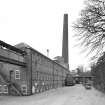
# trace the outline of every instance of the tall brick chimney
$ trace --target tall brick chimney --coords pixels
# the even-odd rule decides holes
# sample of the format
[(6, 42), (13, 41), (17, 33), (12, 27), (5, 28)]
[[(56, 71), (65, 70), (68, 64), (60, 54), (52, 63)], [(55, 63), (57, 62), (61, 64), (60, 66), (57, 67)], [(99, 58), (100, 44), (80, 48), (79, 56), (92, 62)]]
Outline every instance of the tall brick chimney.
[(69, 60), (68, 49), (68, 14), (64, 14), (64, 18), (63, 27), (63, 37), (62, 50), (62, 56), (64, 60), (65, 65), (66, 64), (69, 64)]

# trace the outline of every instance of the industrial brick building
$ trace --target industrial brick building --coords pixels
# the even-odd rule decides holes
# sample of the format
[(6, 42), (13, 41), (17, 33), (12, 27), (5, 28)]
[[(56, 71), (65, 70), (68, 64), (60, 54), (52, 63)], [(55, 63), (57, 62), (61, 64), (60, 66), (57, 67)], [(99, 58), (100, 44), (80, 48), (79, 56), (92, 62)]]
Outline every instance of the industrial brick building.
[(45, 91), (50, 89), (64, 86), (66, 74), (70, 73), (69, 72), (69, 70), (58, 63), (50, 59), (32, 48), (23, 43), (16, 45), (16, 47), (10, 45), (2, 41), (0, 41), (0, 79), (0, 94), (3, 95), (5, 94), (10, 95), (29, 95)]

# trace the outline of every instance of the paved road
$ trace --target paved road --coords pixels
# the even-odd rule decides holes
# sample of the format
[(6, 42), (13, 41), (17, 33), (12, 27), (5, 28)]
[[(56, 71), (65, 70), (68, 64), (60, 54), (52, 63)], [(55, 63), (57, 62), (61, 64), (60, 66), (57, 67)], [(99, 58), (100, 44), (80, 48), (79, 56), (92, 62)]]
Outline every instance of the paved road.
[(81, 85), (77, 85), (75, 86), (67, 87), (63, 88), (55, 89), (45, 92), (44, 93), (31, 96), (23, 97), (10, 97), (6, 96), (8, 97), (3, 96), (3, 98), (1, 95), (0, 100), (0, 105), (105, 105), (105, 95), (99, 92), (93, 88), (91, 90), (87, 90)]

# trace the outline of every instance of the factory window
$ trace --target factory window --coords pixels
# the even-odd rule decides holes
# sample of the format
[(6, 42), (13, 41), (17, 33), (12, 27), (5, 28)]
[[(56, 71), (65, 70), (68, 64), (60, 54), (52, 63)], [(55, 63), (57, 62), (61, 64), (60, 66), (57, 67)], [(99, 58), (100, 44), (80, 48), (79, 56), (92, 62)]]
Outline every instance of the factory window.
[(15, 79), (20, 79), (20, 70), (15, 70)]
[(23, 94), (25, 94), (26, 96), (27, 92), (27, 85), (22, 85), (21, 89)]
[(5, 85), (3, 87), (3, 93), (8, 93), (8, 87), (9, 86)]
[(42, 64), (42, 59), (40, 55), (39, 58), (39, 63)]
[(2, 85), (0, 85), (0, 93), (2, 93)]

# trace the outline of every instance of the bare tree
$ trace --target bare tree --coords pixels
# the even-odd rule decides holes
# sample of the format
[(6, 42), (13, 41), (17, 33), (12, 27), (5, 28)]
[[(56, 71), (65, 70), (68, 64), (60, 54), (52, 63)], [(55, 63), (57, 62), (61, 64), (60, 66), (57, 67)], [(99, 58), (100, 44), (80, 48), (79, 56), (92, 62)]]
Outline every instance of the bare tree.
[(80, 17), (74, 25), (75, 30), (76, 28), (77, 33), (76, 35), (78, 39), (80, 42), (79, 44), (83, 46), (87, 49), (88, 48), (90, 48), (90, 51), (89, 52), (95, 51), (97, 52), (95, 56), (96, 57), (98, 55), (102, 54), (104, 50), (105, 44), (105, 1), (99, 0), (88, 0), (84, 3), (86, 3), (86, 8), (85, 6), (84, 10), (81, 11), (81, 15)]

